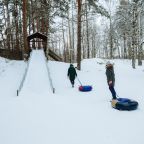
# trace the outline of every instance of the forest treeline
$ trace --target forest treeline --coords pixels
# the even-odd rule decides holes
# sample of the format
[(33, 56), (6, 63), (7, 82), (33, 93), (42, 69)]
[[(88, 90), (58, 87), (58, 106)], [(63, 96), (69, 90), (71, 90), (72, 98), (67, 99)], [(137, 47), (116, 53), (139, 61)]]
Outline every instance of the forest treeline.
[[(27, 41), (27, 37), (32, 34), (38, 32), (42, 34), (47, 36), (47, 49), (51, 49), (56, 53), (63, 58), (63, 61), (72, 63), (77, 62), (78, 69), (82, 68), (81, 67), (81, 60), (87, 58), (93, 58), (97, 57), (114, 59), (113, 58), (132, 59), (132, 67), (135, 68), (136, 60), (138, 58), (138, 64), (142, 66), (142, 61), (144, 58), (143, 50), (144, 44), (144, 0), (131, 0), (133, 1), (123, 0), (117, 1), (117, 4), (115, 8), (115, 12), (113, 14), (113, 0), (104, 0), (108, 8), (105, 8), (100, 4), (98, 0), (0, 0), (0, 55), (9, 58), (13, 53), (13, 58), (19, 57), (24, 58), (29, 51), (29, 47)], [(42, 42), (35, 43), (33, 39), (31, 47), (39, 48), (42, 46)], [(102, 17), (101, 24), (97, 24), (99, 17)]]

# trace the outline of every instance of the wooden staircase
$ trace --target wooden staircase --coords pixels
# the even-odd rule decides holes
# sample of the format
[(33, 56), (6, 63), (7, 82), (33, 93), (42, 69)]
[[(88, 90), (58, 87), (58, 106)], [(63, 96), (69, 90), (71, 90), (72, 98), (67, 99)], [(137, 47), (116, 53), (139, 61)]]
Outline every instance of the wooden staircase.
[(58, 61), (62, 61), (62, 58), (59, 56), (54, 52), (50, 49), (49, 50), (49, 56), (55, 60)]

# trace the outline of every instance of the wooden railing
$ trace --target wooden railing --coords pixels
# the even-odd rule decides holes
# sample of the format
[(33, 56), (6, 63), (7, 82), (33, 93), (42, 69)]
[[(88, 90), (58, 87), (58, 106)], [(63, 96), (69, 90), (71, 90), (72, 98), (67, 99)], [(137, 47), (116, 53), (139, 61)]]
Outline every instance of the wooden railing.
[(50, 69), (48, 65), (46, 57), (45, 58), (45, 62), (48, 74), (48, 76), (50, 84), (51, 89), (53, 93), (55, 93), (55, 89), (53, 84), (51, 76)]
[(49, 50), (49, 56), (53, 58), (54, 60), (58, 61), (62, 61), (62, 58), (59, 56), (54, 52), (50, 49)]
[(29, 67), (29, 64), (31, 60), (32, 55), (31, 57), (32, 51), (30, 54), (29, 60), (27, 62), (27, 66), (26, 66), (24, 74), (18, 89), (17, 90), (17, 96), (18, 96), (23, 86), (24, 82), (26, 78)]

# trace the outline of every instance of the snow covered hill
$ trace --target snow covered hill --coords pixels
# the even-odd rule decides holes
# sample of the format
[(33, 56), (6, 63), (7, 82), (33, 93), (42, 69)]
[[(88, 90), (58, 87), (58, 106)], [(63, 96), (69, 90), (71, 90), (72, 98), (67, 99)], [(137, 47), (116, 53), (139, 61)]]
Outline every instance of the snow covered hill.
[(82, 60), (82, 71), (77, 71), (79, 80), (85, 85), (93, 85), (93, 90), (87, 93), (79, 92), (78, 89), (79, 83), (76, 78), (76, 83), (74, 88), (72, 88), (67, 77), (67, 70), (70, 64), (59, 62), (49, 61), (48, 63), (54, 86), (56, 90), (55, 94), (52, 93), (49, 86), (49, 82), (42, 54), (36, 51), (34, 54), (34, 59), (31, 60), (30, 67), (23, 89), (18, 97), (16, 95), (16, 91), (22, 78), (26, 64), (22, 61), (11, 61), (0, 58), (0, 144), (97, 144), (144, 144), (143, 134), (144, 128), (144, 112), (143, 89), (144, 66), (135, 68), (135, 70), (131, 68), (130, 61), (126, 60), (113, 60), (114, 64), (116, 79), (116, 88), (117, 94), (121, 97), (125, 97), (137, 100), (139, 103), (139, 108), (134, 111), (119, 111), (111, 108), (110, 102), (111, 96), (106, 82), (105, 67), (106, 60), (98, 59)]
[(41, 95), (45, 94), (51, 94), (50, 85), (48, 77), (48, 74), (45, 61), (44, 51), (42, 50), (33, 50), (32, 52), (30, 61), (28, 71), (25, 82), (24, 83), (24, 87), (23, 85), (22, 92), (19, 94), (24, 95), (24, 97), (28, 95), (29, 97), (29, 93), (33, 93), (34, 96), (36, 94), (39, 95), (43, 96)]

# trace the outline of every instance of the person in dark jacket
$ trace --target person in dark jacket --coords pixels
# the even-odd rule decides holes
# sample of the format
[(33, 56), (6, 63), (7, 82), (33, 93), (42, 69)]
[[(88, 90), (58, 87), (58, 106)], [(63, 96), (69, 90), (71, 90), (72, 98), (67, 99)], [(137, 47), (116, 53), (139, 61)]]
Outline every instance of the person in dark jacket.
[(113, 64), (112, 64), (108, 61), (106, 64), (106, 71), (107, 81), (109, 88), (109, 89), (111, 92), (113, 99), (117, 99), (116, 94), (114, 87), (115, 83), (115, 76), (114, 71)]
[(75, 79), (75, 78), (77, 75), (76, 71), (73, 65), (71, 63), (69, 69), (68, 67), (68, 71), (67, 75), (69, 78), (72, 85), (72, 87), (74, 87)]

